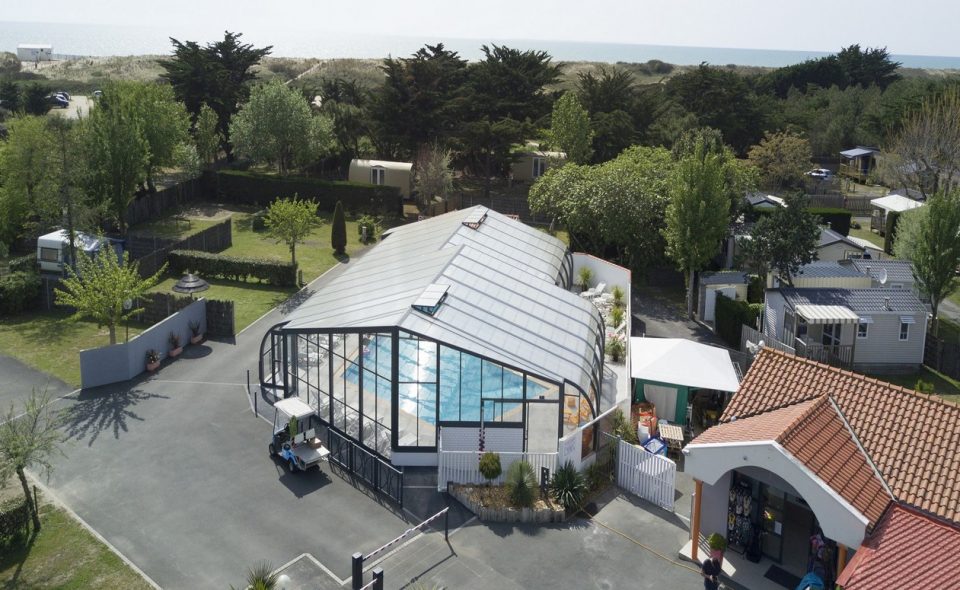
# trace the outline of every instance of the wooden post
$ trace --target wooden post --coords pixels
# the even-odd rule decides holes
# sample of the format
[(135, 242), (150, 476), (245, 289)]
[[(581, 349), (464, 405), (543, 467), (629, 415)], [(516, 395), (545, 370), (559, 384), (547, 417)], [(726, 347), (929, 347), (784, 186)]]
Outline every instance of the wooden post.
[(695, 479), (695, 490), (693, 500), (693, 513), (691, 521), (691, 557), (693, 561), (699, 563), (698, 552), (699, 546), (701, 510), (702, 486), (702, 481)]
[(845, 545), (838, 543), (838, 551), (837, 574), (837, 578), (841, 574), (845, 567), (847, 562), (847, 548)]

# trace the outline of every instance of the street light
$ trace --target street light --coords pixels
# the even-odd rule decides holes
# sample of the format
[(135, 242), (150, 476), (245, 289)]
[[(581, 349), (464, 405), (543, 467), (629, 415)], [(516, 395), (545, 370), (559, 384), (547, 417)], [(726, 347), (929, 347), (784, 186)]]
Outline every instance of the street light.
[[(133, 303), (132, 299), (128, 298), (123, 301), (123, 308), (127, 313), (133, 307)], [(129, 342), (129, 318), (125, 322), (125, 342)]]

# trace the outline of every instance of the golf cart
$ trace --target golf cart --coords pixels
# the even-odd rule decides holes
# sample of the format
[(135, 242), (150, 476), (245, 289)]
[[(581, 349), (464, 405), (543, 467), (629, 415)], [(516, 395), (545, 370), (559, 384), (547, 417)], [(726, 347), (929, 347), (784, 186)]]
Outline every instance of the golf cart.
[(275, 415), (272, 440), (268, 448), (271, 457), (278, 456), (286, 463), (290, 472), (305, 471), (316, 464), (318, 469), (321, 462), (327, 459), (330, 453), (321, 443), (312, 428), (307, 429), (315, 411), (307, 404), (298, 398), (293, 397), (278, 401), (275, 405)]

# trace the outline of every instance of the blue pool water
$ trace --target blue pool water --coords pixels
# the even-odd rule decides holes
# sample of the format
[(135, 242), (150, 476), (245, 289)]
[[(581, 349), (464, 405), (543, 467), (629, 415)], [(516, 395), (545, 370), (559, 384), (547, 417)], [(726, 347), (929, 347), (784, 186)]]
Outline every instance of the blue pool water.
[[(426, 341), (400, 338), (398, 351), (399, 397), (399, 408), (433, 425), (437, 420), (437, 402), (439, 397), (439, 421), (479, 421), (481, 398), (523, 399), (523, 377), (488, 361)], [(390, 384), (390, 369), (391, 339), (378, 337), (364, 346), (364, 391), (389, 400), (391, 395)], [(520, 407), (520, 403), (494, 403), (488, 400), (484, 405), (484, 421), (499, 420), (502, 415)], [(527, 381), (527, 397), (532, 399), (548, 389), (545, 385), (531, 381)], [(350, 363), (345, 372), (347, 379), (353, 383), (358, 382), (359, 364)], [(439, 393), (437, 384), (438, 354), (439, 358)], [(376, 375), (369, 367), (375, 367)]]

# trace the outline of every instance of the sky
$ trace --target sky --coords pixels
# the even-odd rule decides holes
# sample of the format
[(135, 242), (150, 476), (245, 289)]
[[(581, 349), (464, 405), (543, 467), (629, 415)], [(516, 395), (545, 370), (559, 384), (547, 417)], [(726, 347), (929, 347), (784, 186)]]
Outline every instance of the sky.
[(869, 47), (886, 47), (894, 54), (960, 56), (960, 38), (955, 29), (960, 19), (960, 3), (956, 0), (870, 0), (866, 2), (755, 0), (553, 0), (549, 2), (525, 2), (518, 0), (485, 0), (481, 2), (457, 0), (367, 0), (361, 3), (324, 0), (233, 0), (228, 2), (204, 0), (99, 0), (81, 3), (74, 0), (46, 0), (34, 2), (3, 1), (0, 21), (173, 26), (187, 22), (215, 24), (220, 28), (238, 31), (300, 29), (337, 32), (343, 34), (403, 35), (433, 39), (522, 39), (736, 48), (778, 49), (832, 52), (856, 42)]

